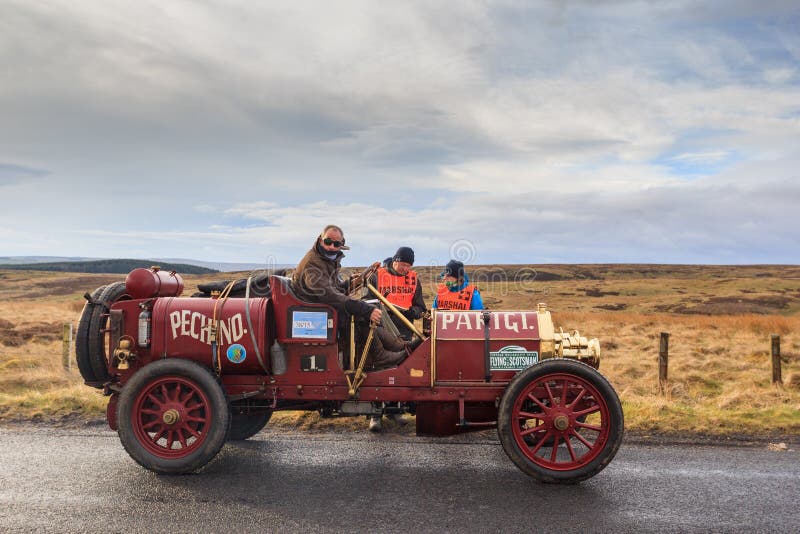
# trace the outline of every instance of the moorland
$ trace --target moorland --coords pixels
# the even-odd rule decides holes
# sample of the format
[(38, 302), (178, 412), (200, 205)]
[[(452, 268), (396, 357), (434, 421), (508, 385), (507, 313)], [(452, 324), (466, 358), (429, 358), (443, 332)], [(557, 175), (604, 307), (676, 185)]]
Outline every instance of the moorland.
[[(490, 309), (533, 309), (539, 301), (547, 303), (557, 327), (580, 330), (582, 336), (599, 337), (602, 349), (601, 371), (609, 378), (622, 399), (627, 429), (640, 435), (693, 435), (725, 440), (742, 437), (791, 438), (800, 434), (800, 266), (755, 265), (729, 266), (609, 264), (563, 265), (470, 265), (468, 271)], [(99, 286), (124, 279), (123, 275), (7, 270), (0, 270), (0, 422), (31, 421), (52, 424), (79, 424), (103, 420), (106, 398), (99, 392), (84, 385), (75, 365), (67, 371), (61, 365), (63, 323), (76, 324), (84, 304), (83, 294)], [(320, 419), (316, 414), (278, 413), (269, 425), (305, 428), (363, 428), (363, 419)], [(664, 389), (658, 386), (659, 333), (670, 333), (669, 381)], [(772, 384), (770, 335), (781, 335), (782, 384)], [(429, 304), (432, 300), (441, 266), (416, 266)], [(186, 295), (200, 282), (248, 277), (248, 273), (218, 273), (211, 275), (186, 275)], [(401, 431), (413, 431), (413, 423)]]

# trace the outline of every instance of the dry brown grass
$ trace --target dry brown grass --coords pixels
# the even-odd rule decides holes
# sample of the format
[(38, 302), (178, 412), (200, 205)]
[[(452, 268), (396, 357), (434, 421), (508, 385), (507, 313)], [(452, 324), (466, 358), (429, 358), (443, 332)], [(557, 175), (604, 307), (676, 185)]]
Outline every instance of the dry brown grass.
[[(583, 335), (600, 338), (603, 351), (601, 369), (619, 392), (625, 411), (627, 428), (643, 432), (695, 432), (714, 435), (800, 434), (800, 269), (792, 267), (725, 267), (617, 266), (548, 266), (547, 276), (560, 275), (560, 280), (513, 281), (520, 267), (492, 266), (498, 272), (506, 273), (511, 282), (495, 277), (479, 283), (484, 299), (494, 309), (528, 309), (543, 301), (548, 303), (557, 326), (580, 329)], [(104, 413), (105, 399), (98, 391), (84, 386), (76, 368), (65, 372), (61, 367), (61, 323), (77, 321), (83, 305), (82, 293), (123, 277), (115, 275), (85, 275), (0, 271), (0, 420), (40, 418), (46, 420), (76, 417), (97, 418)], [(361, 428), (364, 418), (320, 419), (317, 413), (276, 413), (274, 425), (300, 429)], [(670, 332), (670, 362), (668, 387), (664, 393), (659, 390), (657, 359), (660, 332)], [(780, 334), (783, 359), (783, 386), (771, 385), (770, 333)], [(187, 277), (187, 293), (200, 281), (241, 277), (235, 275)], [(723, 313), (717, 302), (735, 303), (753, 313)], [(424, 290), (429, 304), (436, 284), (430, 268)]]
[[(645, 431), (689, 430), (711, 434), (774, 434), (800, 432), (800, 388), (795, 387), (793, 375), (800, 371), (800, 357), (790, 347), (797, 342), (800, 328), (800, 317), (738, 316), (689, 317), (664, 314), (603, 314), (580, 312), (567, 312), (554, 315), (558, 323), (581, 325), (586, 332), (599, 333), (605, 345), (601, 368), (618, 390), (624, 404), (628, 428)], [(784, 386), (771, 384), (770, 333), (780, 333), (786, 349), (782, 350)], [(657, 358), (660, 332), (669, 332), (669, 379), (665, 393), (659, 390)]]

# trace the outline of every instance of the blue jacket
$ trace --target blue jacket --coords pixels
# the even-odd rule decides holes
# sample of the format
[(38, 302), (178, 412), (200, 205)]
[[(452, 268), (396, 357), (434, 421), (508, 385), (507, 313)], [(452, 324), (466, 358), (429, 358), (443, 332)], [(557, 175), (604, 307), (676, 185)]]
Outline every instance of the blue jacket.
[[(483, 310), (484, 308), (481, 296), (479, 290), (475, 287), (470, 305), (470, 310)], [(465, 272), (464, 276), (464, 280), (462, 284), (458, 286), (452, 287), (450, 289), (451, 292), (457, 292), (463, 290), (469, 283), (469, 279)], [(439, 296), (435, 297), (432, 306), (433, 310), (434, 309), (438, 308), (438, 297)]]

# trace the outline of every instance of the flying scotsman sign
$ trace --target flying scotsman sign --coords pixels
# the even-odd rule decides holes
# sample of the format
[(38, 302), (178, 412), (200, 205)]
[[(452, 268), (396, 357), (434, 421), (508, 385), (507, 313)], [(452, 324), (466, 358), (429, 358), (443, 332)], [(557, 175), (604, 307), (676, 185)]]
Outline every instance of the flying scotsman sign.
[(521, 370), (538, 363), (539, 354), (535, 351), (529, 351), (525, 348), (517, 345), (508, 345), (495, 352), (490, 352), (490, 364), (491, 370)]

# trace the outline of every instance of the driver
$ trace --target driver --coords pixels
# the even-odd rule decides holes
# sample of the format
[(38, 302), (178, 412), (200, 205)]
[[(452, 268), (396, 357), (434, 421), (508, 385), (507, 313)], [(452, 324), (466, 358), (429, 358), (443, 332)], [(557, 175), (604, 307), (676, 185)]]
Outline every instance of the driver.
[[(343, 250), (348, 250), (342, 229), (335, 225), (327, 225), (318, 236), (313, 246), (300, 261), (292, 276), (292, 288), (298, 297), (303, 300), (331, 305), (336, 309), (342, 325), (347, 324), (351, 315), (376, 324), (380, 323), (383, 311), (371, 304), (348, 296), (349, 282), (342, 279), (340, 275), (341, 261), (344, 256)], [(402, 339), (394, 335), (382, 326), (377, 327), (367, 358), (366, 367), (375, 370), (389, 368), (397, 365), (408, 355)]]

